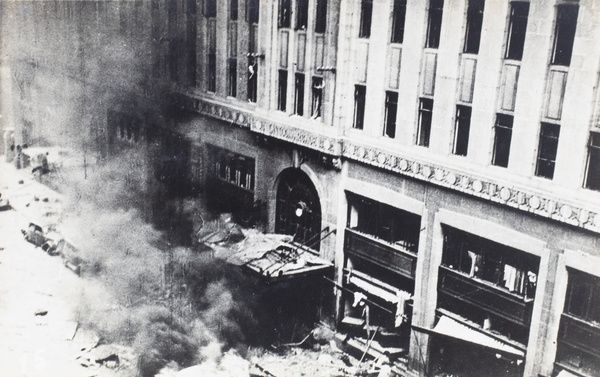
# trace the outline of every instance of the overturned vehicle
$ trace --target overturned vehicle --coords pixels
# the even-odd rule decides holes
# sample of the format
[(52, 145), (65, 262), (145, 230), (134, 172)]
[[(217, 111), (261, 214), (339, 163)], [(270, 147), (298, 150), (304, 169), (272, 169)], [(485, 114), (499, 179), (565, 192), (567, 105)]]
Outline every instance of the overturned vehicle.
[(62, 257), (64, 265), (78, 275), (81, 274), (82, 259), (79, 255), (78, 250), (72, 243), (68, 241), (55, 231), (53, 227), (48, 227), (44, 228), (34, 223), (30, 223), (27, 229), (22, 229), (21, 232), (23, 235), (25, 240), (40, 248), (51, 256), (56, 256), (60, 255)]

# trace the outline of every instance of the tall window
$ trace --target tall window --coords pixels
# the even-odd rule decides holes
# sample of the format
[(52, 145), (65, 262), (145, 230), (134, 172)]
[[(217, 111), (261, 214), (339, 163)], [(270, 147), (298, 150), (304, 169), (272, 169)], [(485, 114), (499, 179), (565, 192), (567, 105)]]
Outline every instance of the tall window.
[(392, 26), (391, 43), (403, 43), (404, 30), (405, 26), (406, 6), (406, 0), (394, 0), (393, 10), (392, 17)]
[(580, 318), (586, 321), (600, 323), (600, 278), (595, 276), (574, 270), (569, 270), (569, 276), (567, 298), (565, 305), (565, 312)]
[(396, 123), (398, 100), (398, 93), (389, 91), (386, 91), (385, 104), (385, 114), (384, 135), (394, 139), (396, 132)]
[(326, 31), (327, 19), (327, 0), (317, 0), (316, 7), (316, 12), (315, 33), (323, 33)]
[(286, 111), (287, 95), (287, 70), (279, 70), (278, 81), (278, 110), (282, 111)]
[(229, 14), (231, 22), (232, 21), (237, 21), (238, 19), (238, 0), (230, 0), (230, 10)]
[(296, 29), (306, 30), (308, 21), (308, 7), (309, 3), (308, 0), (296, 0), (296, 7), (297, 11), (296, 16), (297, 16), (296, 21)]
[(591, 133), (588, 146), (588, 153), (586, 171), (586, 175), (584, 185), (584, 187), (590, 189), (600, 191), (600, 133)]
[(304, 109), (305, 75), (302, 73), (295, 73), (295, 90), (294, 109), (294, 113), (298, 115), (303, 115)]
[(484, 8), (484, 0), (469, 0), (467, 14), (465, 42), (463, 52), (467, 53), (476, 54), (479, 52), (481, 34)]
[(324, 86), (322, 77), (312, 77), (312, 99), (311, 114), (311, 118), (316, 119), (322, 116), (322, 112), (323, 90)]
[(290, 26), (291, 8), (291, 0), (279, 0), (278, 26), (281, 28), (289, 28)]
[(429, 143), (432, 120), (433, 100), (425, 98), (421, 98), (419, 105), (419, 114), (416, 144), (420, 146), (428, 147)]
[(501, 114), (497, 114), (496, 124), (494, 128), (495, 133), (492, 162), (493, 165), (503, 167), (507, 167), (509, 158), (510, 147), (512, 135), (513, 117), (509, 115)]
[(206, 0), (204, 13), (205, 17), (216, 17), (217, 7), (217, 0)]
[(558, 143), (560, 128), (560, 126), (556, 124), (542, 123), (540, 133), (537, 161), (535, 175), (541, 177), (552, 179), (553, 177), (557, 152)]
[(212, 52), (208, 54), (208, 84), (207, 89), (211, 92), (215, 92), (216, 90), (216, 53)]
[(359, 38), (369, 38), (371, 31), (372, 9), (373, 5), (372, 0), (361, 0), (361, 6), (359, 34)]
[(253, 24), (255, 24), (259, 22), (259, 8), (260, 0), (247, 0), (246, 3), (246, 16), (248, 23)]
[(578, 14), (578, 6), (570, 4), (562, 4), (557, 6), (557, 17), (555, 31), (551, 64), (555, 65), (568, 66), (570, 65), (571, 58), (575, 34)]
[(355, 85), (354, 98), (354, 111), (353, 128), (362, 130), (364, 127), (364, 117), (366, 101), (366, 86), (360, 85)]
[(248, 101), (256, 103), (257, 99), (257, 91), (258, 65), (255, 57), (248, 57), (247, 89)]
[(519, 60), (519, 62), (522, 58), (525, 38), (528, 19), (529, 6), (529, 2), (511, 2), (511, 9), (507, 39), (505, 57), (506, 59)]
[(453, 154), (462, 156), (466, 156), (468, 151), (469, 136), (471, 119), (471, 108), (467, 106), (462, 106), (458, 105), (456, 112), (456, 118), (454, 134)]
[(441, 31), (442, 18), (444, 1), (442, 0), (430, 0), (429, 6), (426, 45), (427, 48), (438, 48), (439, 46)]
[(228, 90), (228, 95), (232, 97), (236, 97), (237, 93), (237, 58), (228, 58), (228, 74), (227, 78)]

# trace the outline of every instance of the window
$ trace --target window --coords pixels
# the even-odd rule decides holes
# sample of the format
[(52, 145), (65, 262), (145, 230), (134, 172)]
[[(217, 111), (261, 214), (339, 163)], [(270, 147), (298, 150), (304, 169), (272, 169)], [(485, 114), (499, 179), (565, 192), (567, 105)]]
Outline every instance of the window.
[(232, 97), (236, 97), (237, 93), (237, 59), (235, 58), (229, 58), (228, 61), (228, 95)]
[(279, 70), (278, 85), (278, 110), (282, 111), (286, 111), (287, 93), (287, 70)]
[(420, 146), (428, 147), (429, 143), (432, 120), (433, 100), (431, 99), (421, 98), (419, 105), (419, 114), (416, 144)]
[(578, 6), (569, 4), (557, 5), (557, 17), (555, 31), (551, 64), (555, 65), (568, 66), (570, 65), (571, 58), (576, 28), (578, 13)]
[(560, 126), (555, 124), (542, 123), (540, 133), (537, 161), (535, 175), (541, 177), (552, 179), (553, 177), (557, 152), (559, 134), (560, 130)]
[(387, 90), (385, 100), (385, 114), (384, 135), (393, 138), (395, 137), (396, 129), (397, 106), (398, 100), (398, 93), (389, 91)]
[(438, 48), (440, 41), (442, 19), (443, 9), (444, 0), (430, 0), (429, 6), (428, 17), (428, 21), (426, 43), (426, 48)]
[(308, 18), (308, 0), (296, 0), (297, 15), (296, 22), (296, 29), (305, 30), (306, 30), (307, 26)]
[(453, 154), (462, 156), (466, 156), (468, 151), (469, 133), (470, 129), (471, 117), (471, 108), (467, 106), (457, 106), (454, 136), (453, 150)]
[(246, 16), (248, 23), (253, 24), (255, 24), (259, 22), (259, 8), (260, 0), (247, 0), (246, 5)]
[(323, 78), (319, 77), (312, 77), (312, 101), (311, 114), (311, 118), (315, 119), (321, 117), (322, 113), (323, 87), (324, 88), (323, 82)]
[(289, 28), (290, 26), (291, 3), (291, 0), (279, 0), (278, 28)]
[(355, 85), (354, 98), (354, 111), (353, 128), (362, 130), (364, 127), (364, 118), (366, 99), (366, 87), (362, 85)]
[(463, 52), (466, 53), (477, 54), (479, 51), (484, 8), (484, 0), (469, 0), (467, 12), (466, 29), (465, 42)]
[(503, 114), (497, 114), (497, 118), (495, 128), (494, 144), (493, 153), (492, 164), (496, 166), (507, 167), (509, 158), (510, 146), (512, 134), (513, 118), (512, 116)]
[(528, 18), (529, 3), (525, 2), (512, 2), (511, 7), (506, 47), (505, 58), (520, 61), (522, 58)]
[(584, 187), (590, 189), (600, 191), (600, 133), (591, 133), (588, 148), (588, 156), (587, 161), (585, 182)]
[(205, 17), (216, 17), (217, 7), (217, 0), (206, 0), (205, 5), (205, 11), (204, 13)]
[(569, 276), (567, 292), (567, 299), (565, 305), (565, 312), (580, 318), (586, 321), (600, 323), (600, 278), (596, 276), (591, 275), (575, 270), (569, 270)]
[(315, 33), (323, 33), (326, 31), (327, 17), (327, 0), (317, 0), (316, 7), (316, 14)]
[(359, 38), (369, 38), (370, 36), (371, 29), (372, 9), (373, 5), (371, 0), (362, 0), (361, 3), (360, 24), (359, 31)]
[(208, 78), (207, 76), (208, 84), (208, 91), (213, 92), (217, 91), (216, 90), (216, 54), (214, 53), (209, 53), (208, 56)]
[(403, 43), (404, 30), (405, 26), (406, 6), (406, 0), (394, 0), (393, 10), (392, 17), (392, 28), (391, 43)]
[(230, 10), (229, 14), (231, 22), (232, 21), (237, 21), (238, 19), (238, 0), (230, 0)]
[(250, 56), (248, 59), (248, 70), (247, 89), (248, 101), (256, 103), (257, 99), (257, 85), (258, 69), (258, 65), (255, 57)]
[(411, 252), (417, 253), (419, 240), (421, 218), (417, 215), (365, 197), (350, 193), (348, 193), (348, 208), (347, 227), (358, 232), (373, 236), (383, 241), (402, 247)]
[(304, 96), (305, 88), (304, 90), (305, 82), (305, 75), (301, 73), (295, 73), (295, 94), (294, 109), (294, 113), (298, 115), (303, 115), (304, 107)]

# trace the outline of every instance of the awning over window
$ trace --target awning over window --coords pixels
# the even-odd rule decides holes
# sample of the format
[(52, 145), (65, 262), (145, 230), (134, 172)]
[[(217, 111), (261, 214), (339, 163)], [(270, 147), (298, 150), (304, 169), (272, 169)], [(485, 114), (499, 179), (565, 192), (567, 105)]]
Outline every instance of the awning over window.
[(449, 317), (442, 315), (437, 324), (434, 328), (433, 332), (450, 337), (462, 340), (483, 346), (494, 350), (524, 358), (524, 352), (508, 344), (494, 338), (484, 333), (469, 327)]

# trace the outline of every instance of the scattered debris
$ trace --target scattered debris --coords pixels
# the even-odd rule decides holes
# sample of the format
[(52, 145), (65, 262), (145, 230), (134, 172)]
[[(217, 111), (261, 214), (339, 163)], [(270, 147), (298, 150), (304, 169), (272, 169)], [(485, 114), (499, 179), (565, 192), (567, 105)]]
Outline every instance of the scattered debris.
[(43, 309), (39, 309), (35, 311), (35, 316), (45, 316), (48, 312), (48, 311)]
[(66, 329), (64, 337), (65, 337), (65, 340), (71, 341), (75, 337), (77, 330), (79, 326), (79, 323), (75, 321), (67, 321), (66, 324)]

